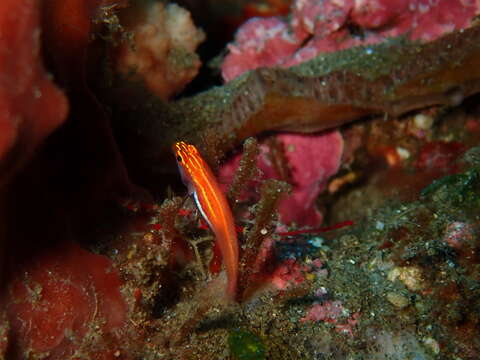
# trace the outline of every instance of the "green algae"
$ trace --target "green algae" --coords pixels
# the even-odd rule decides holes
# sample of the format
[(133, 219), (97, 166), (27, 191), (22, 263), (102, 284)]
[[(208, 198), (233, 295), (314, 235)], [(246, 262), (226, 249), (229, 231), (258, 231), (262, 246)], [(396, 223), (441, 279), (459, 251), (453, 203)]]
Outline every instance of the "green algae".
[(236, 360), (262, 360), (266, 359), (266, 349), (264, 344), (261, 338), (252, 332), (244, 330), (234, 330), (229, 334), (228, 342), (231, 353)]

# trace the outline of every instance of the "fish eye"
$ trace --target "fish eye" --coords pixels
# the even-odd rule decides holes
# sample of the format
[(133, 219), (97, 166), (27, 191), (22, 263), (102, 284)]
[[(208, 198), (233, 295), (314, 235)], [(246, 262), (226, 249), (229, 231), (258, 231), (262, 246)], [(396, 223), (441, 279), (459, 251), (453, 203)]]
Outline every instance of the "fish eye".
[(178, 154), (176, 158), (178, 162), (182, 162), (183, 160), (181, 156), (179, 155)]

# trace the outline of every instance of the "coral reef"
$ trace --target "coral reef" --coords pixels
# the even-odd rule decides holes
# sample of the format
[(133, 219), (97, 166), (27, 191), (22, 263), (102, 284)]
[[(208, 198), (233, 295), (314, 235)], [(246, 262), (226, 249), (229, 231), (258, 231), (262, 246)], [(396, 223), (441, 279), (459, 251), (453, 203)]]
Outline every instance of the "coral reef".
[[(479, 357), (479, 241), (480, 187), (479, 28), (474, 21), (478, 3), (454, 0), (390, 2), (381, 0), (347, 1), (228, 0), (180, 1), (180, 6), (162, 1), (6, 1), (0, 4), (0, 194), (0, 359), (351, 359), (475, 359)], [(171, 145), (182, 140), (198, 147), (230, 202), (239, 249), (237, 297), (227, 300), (225, 262), (211, 230), (180, 181)], [(232, 26), (252, 14), (268, 17), (250, 20), (240, 28), (229, 56), (240, 55), (228, 83), (221, 85), (220, 73), (199, 65), (218, 55), (220, 48), (212, 49), (212, 36), (225, 48)], [(194, 54), (203, 34), (193, 26), (193, 19), (205, 29), (206, 43)], [(220, 36), (214, 25), (203, 27), (211, 18), (214, 24), (230, 24)], [(216, 202), (204, 201), (216, 215)], [(177, 96), (199, 71), (199, 75)]]

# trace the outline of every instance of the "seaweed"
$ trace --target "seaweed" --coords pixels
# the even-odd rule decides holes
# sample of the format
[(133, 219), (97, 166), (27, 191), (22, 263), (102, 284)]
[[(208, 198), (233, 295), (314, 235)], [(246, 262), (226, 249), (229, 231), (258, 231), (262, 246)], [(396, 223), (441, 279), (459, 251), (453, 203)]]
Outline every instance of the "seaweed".
[(239, 266), (239, 272), (238, 295), (240, 301), (244, 299), (250, 284), (252, 276), (257, 270), (254, 265), (257, 259), (257, 255), (265, 240), (269, 238), (273, 233), (275, 229), (275, 221), (277, 217), (277, 209), (278, 203), (282, 196), (290, 191), (291, 186), (285, 182), (273, 179), (268, 179), (262, 185), (260, 193), (260, 201), (254, 206), (255, 220), (253, 228), (248, 232)]
[(167, 199), (163, 202), (158, 211), (158, 217), (162, 219), (162, 229), (163, 239), (162, 244), (164, 248), (170, 252), (174, 238), (179, 236), (178, 232), (175, 225), (176, 219), (178, 212), (181, 207), (183, 203), (183, 198), (176, 197), (172, 199)]
[(238, 169), (236, 171), (235, 175), (228, 191), (228, 195), (227, 196), (231, 203), (235, 204), (239, 201), (240, 191), (247, 186), (248, 182), (255, 178), (258, 173), (257, 166), (256, 168), (257, 157), (259, 153), (258, 144), (257, 140), (255, 138), (251, 137), (246, 139), (243, 145), (243, 152)]
[(279, 176), (280, 179), (290, 184), (292, 183), (292, 174), (287, 157), (286, 157), (284, 145), (277, 138), (272, 136), (266, 140), (266, 144), (269, 148), (269, 151), (267, 155), (272, 164), (275, 171)]

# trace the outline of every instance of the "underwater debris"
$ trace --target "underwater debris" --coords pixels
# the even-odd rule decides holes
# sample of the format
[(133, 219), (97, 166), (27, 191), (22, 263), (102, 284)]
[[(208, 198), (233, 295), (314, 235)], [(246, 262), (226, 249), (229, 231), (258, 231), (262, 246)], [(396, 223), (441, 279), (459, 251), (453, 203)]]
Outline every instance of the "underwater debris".
[[(140, 203), (132, 208), (136, 210), (138, 205), (143, 211), (129, 213), (129, 225), (114, 252), (109, 254), (115, 259), (116, 266), (121, 270), (123, 278), (127, 280), (127, 284), (124, 289), (124, 294), (128, 294), (129, 303), (135, 310), (132, 321), (139, 323), (144, 321), (149, 316), (158, 317), (170, 306), (178, 300), (179, 287), (176, 270), (181, 269), (186, 263), (192, 259), (192, 251), (177, 229), (178, 215), (182, 212), (180, 208), (184, 202), (182, 198), (176, 197), (171, 199), (165, 199), (161, 205)], [(132, 202), (126, 202), (130, 209)]]
[(402, 294), (401, 293), (393, 292), (388, 292), (386, 295), (387, 300), (393, 305), (401, 310), (410, 304), (410, 299)]
[(198, 45), (205, 40), (205, 35), (202, 30), (195, 28), (189, 12), (176, 4), (172, 3), (166, 5), (161, 2), (133, 2), (131, 7), (121, 13), (121, 22), (125, 29), (133, 35), (131, 41), (122, 42), (113, 48), (116, 71), (129, 80), (141, 79), (152, 92), (161, 99), (166, 101), (179, 92), (196, 76), (201, 65), (201, 61), (195, 51)]
[[(276, 257), (279, 261), (290, 259), (303, 259), (307, 256), (312, 255), (312, 256), (318, 251), (318, 247), (312, 244), (313, 242), (309, 239), (299, 238), (301, 239), (295, 239), (290, 241), (282, 240), (275, 242), (275, 249)], [(317, 238), (319, 244), (323, 243), (322, 242), (321, 238)]]
[[(303, 292), (308, 292), (308, 285), (304, 284), (305, 280), (314, 280), (316, 277), (323, 278), (328, 275), (328, 270), (324, 268), (321, 260), (317, 258), (313, 260), (306, 256), (308, 251), (314, 257), (316, 252), (312, 251), (315, 247), (310, 244), (297, 245), (297, 251), (289, 254), (284, 252), (282, 248), (282, 242), (276, 242), (276, 259), (281, 261), (275, 268), (269, 280), (277, 289), (283, 291), (282, 298), (296, 297)], [(305, 249), (298, 251), (301, 245)], [(286, 260), (285, 255), (290, 255)], [(321, 295), (316, 294), (317, 297), (321, 297)]]
[(414, 291), (419, 291), (425, 288), (427, 284), (425, 283), (424, 276), (422, 271), (420, 267), (414, 266), (405, 266), (403, 267), (396, 267), (391, 270), (387, 275), (389, 280), (393, 282), (398, 278), (409, 290)]

